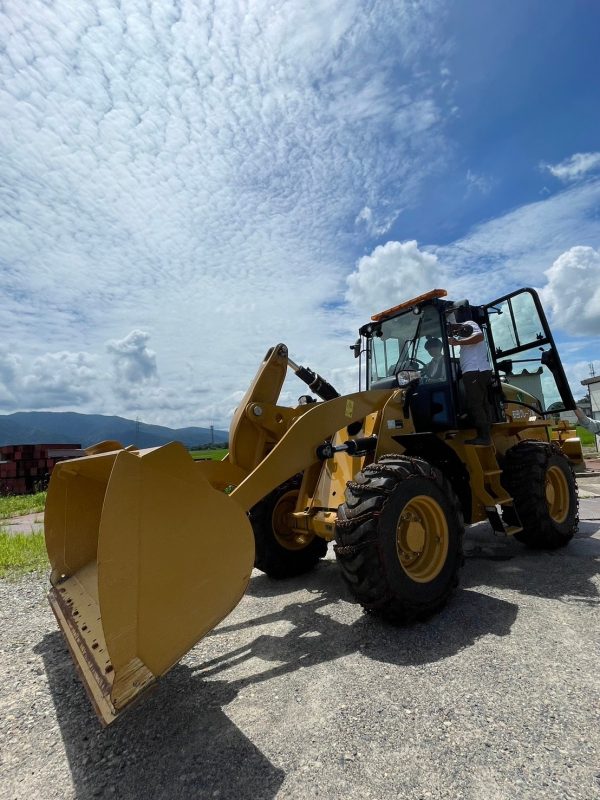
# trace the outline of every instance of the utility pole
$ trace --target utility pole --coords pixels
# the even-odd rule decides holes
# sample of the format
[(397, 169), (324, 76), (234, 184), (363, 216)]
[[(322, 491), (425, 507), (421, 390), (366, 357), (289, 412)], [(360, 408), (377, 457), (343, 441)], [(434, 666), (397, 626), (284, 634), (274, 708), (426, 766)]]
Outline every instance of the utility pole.
[(214, 445), (214, 425), (212, 424), (210, 425), (211, 439), (211, 444)]
[[(590, 415), (592, 419), (597, 419), (596, 414), (596, 409), (594, 409), (594, 393), (592, 389), (592, 384), (590, 383), (588, 387), (588, 390), (590, 402)], [(593, 361), (588, 363), (591, 378), (595, 378), (595, 371)], [(600, 451), (600, 435), (596, 433), (594, 437), (596, 445), (596, 449)]]

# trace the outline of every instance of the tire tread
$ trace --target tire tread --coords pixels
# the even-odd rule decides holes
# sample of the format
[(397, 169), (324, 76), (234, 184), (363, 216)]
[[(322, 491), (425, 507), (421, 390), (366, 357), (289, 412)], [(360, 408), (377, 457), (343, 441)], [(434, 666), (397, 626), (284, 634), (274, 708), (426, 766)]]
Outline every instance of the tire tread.
[[(513, 499), (523, 530), (515, 535), (516, 539), (534, 549), (557, 549), (566, 545), (571, 540), (577, 529), (579, 520), (578, 511), (578, 490), (574, 471), (569, 461), (555, 444), (536, 440), (525, 440), (516, 445), (507, 452), (504, 459), (502, 480), (503, 484)], [(550, 516), (545, 495), (545, 478), (547, 470), (553, 464), (562, 466), (569, 485), (570, 503), (569, 513), (564, 523), (558, 524)], [(514, 524), (515, 518), (511, 508), (507, 507), (503, 512), (505, 523)]]
[[(428, 617), (444, 606), (457, 584), (460, 569), (464, 562), (462, 547), (463, 520), (458, 500), (441, 472), (422, 459), (392, 454), (382, 456), (380, 460), (365, 467), (346, 487), (345, 502), (338, 509), (335, 552), (343, 576), (352, 594), (367, 612), (373, 612), (395, 625), (405, 625)], [(454, 524), (460, 529), (458, 549), (451, 575), (442, 593), (426, 601), (413, 602), (395, 595), (386, 571), (378, 530), (380, 518), (398, 487), (416, 478), (426, 479), (446, 496), (450, 503)]]

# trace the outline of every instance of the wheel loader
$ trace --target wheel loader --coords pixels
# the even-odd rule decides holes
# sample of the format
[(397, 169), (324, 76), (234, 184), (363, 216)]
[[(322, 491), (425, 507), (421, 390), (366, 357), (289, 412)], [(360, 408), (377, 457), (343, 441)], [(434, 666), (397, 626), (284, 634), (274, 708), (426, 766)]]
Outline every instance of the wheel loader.
[[(342, 396), (322, 377), (291, 359), (283, 343), (269, 349), (232, 420), (228, 455), (220, 462), (195, 462), (181, 443), (141, 450), (108, 441), (87, 449), (85, 456), (58, 464), (50, 481), (45, 516), (45, 535), (51, 567), (49, 600), (101, 722), (109, 725), (235, 607), (244, 594), (254, 566), (276, 580), (308, 571), (325, 555), (330, 541), (352, 596), (368, 611), (398, 626), (423, 619), (442, 608), (457, 585), (462, 562), (464, 526), (486, 520), (499, 536), (514, 536), (529, 547), (554, 549), (567, 545), (578, 525), (578, 499), (572, 464), (581, 456), (572, 435), (556, 434), (553, 418), (557, 408), (572, 409), (575, 405), (537, 292), (524, 288), (480, 307), (450, 300), (440, 288), (373, 315), (352, 347), (359, 366), (358, 392)], [(489, 446), (465, 444), (475, 433), (466, 409), (456, 336), (469, 334), (468, 320), (476, 322), (484, 332), (493, 374), (487, 399), (493, 421)], [(277, 403), (288, 369), (311, 389), (293, 408)], [(443, 366), (432, 378), (427, 345), (433, 338), (441, 342)]]

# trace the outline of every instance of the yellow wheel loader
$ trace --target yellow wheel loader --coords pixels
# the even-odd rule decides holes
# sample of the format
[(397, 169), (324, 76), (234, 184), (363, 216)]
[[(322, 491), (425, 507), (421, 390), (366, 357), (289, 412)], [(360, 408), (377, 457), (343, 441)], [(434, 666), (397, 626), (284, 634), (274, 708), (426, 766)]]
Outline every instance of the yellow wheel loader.
[[(575, 405), (536, 291), (526, 288), (479, 307), (446, 299), (446, 291), (437, 289), (373, 316), (352, 348), (359, 361), (359, 391), (342, 397), (320, 376), (291, 360), (283, 343), (270, 348), (231, 422), (229, 454), (221, 462), (195, 462), (180, 443), (143, 451), (108, 441), (87, 450), (87, 456), (58, 464), (52, 476), (46, 504), (45, 533), (51, 568), (50, 602), (102, 723), (109, 724), (234, 608), (245, 592), (254, 566), (277, 579), (311, 570), (331, 543), (350, 592), (365, 609), (396, 625), (422, 619), (441, 608), (457, 584), (463, 560), (463, 526), (487, 519), (498, 535), (513, 535), (530, 547), (559, 548), (570, 540), (578, 525), (577, 489), (570, 459), (580, 458), (572, 435), (557, 436), (551, 418), (558, 408), (572, 409)], [(475, 321), (485, 332), (493, 378), (487, 399), (493, 421), (489, 446), (466, 444), (475, 432), (466, 411), (456, 337), (469, 334), (467, 321)], [(295, 408), (277, 404), (288, 368), (308, 385), (312, 393), (301, 397)], [(434, 370), (427, 350), (435, 338), (441, 351)]]

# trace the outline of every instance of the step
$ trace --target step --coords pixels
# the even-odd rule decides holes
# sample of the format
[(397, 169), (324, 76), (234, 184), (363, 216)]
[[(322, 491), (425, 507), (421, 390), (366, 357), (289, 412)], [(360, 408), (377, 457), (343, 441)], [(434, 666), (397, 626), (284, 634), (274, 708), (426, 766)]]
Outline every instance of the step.
[(503, 499), (498, 499), (496, 504), (498, 505), (505, 506), (509, 506), (513, 504), (513, 498), (508, 496)]
[(521, 532), (523, 528), (519, 526), (510, 526), (504, 529), (507, 536), (511, 536)]
[[(493, 529), (496, 533), (503, 534), (507, 536), (511, 536), (522, 531), (524, 529), (519, 525), (506, 525), (502, 519), (501, 515), (498, 511), (497, 506), (486, 506), (485, 509), (488, 520)], [(502, 501), (496, 504), (498, 505), (502, 505)]]

